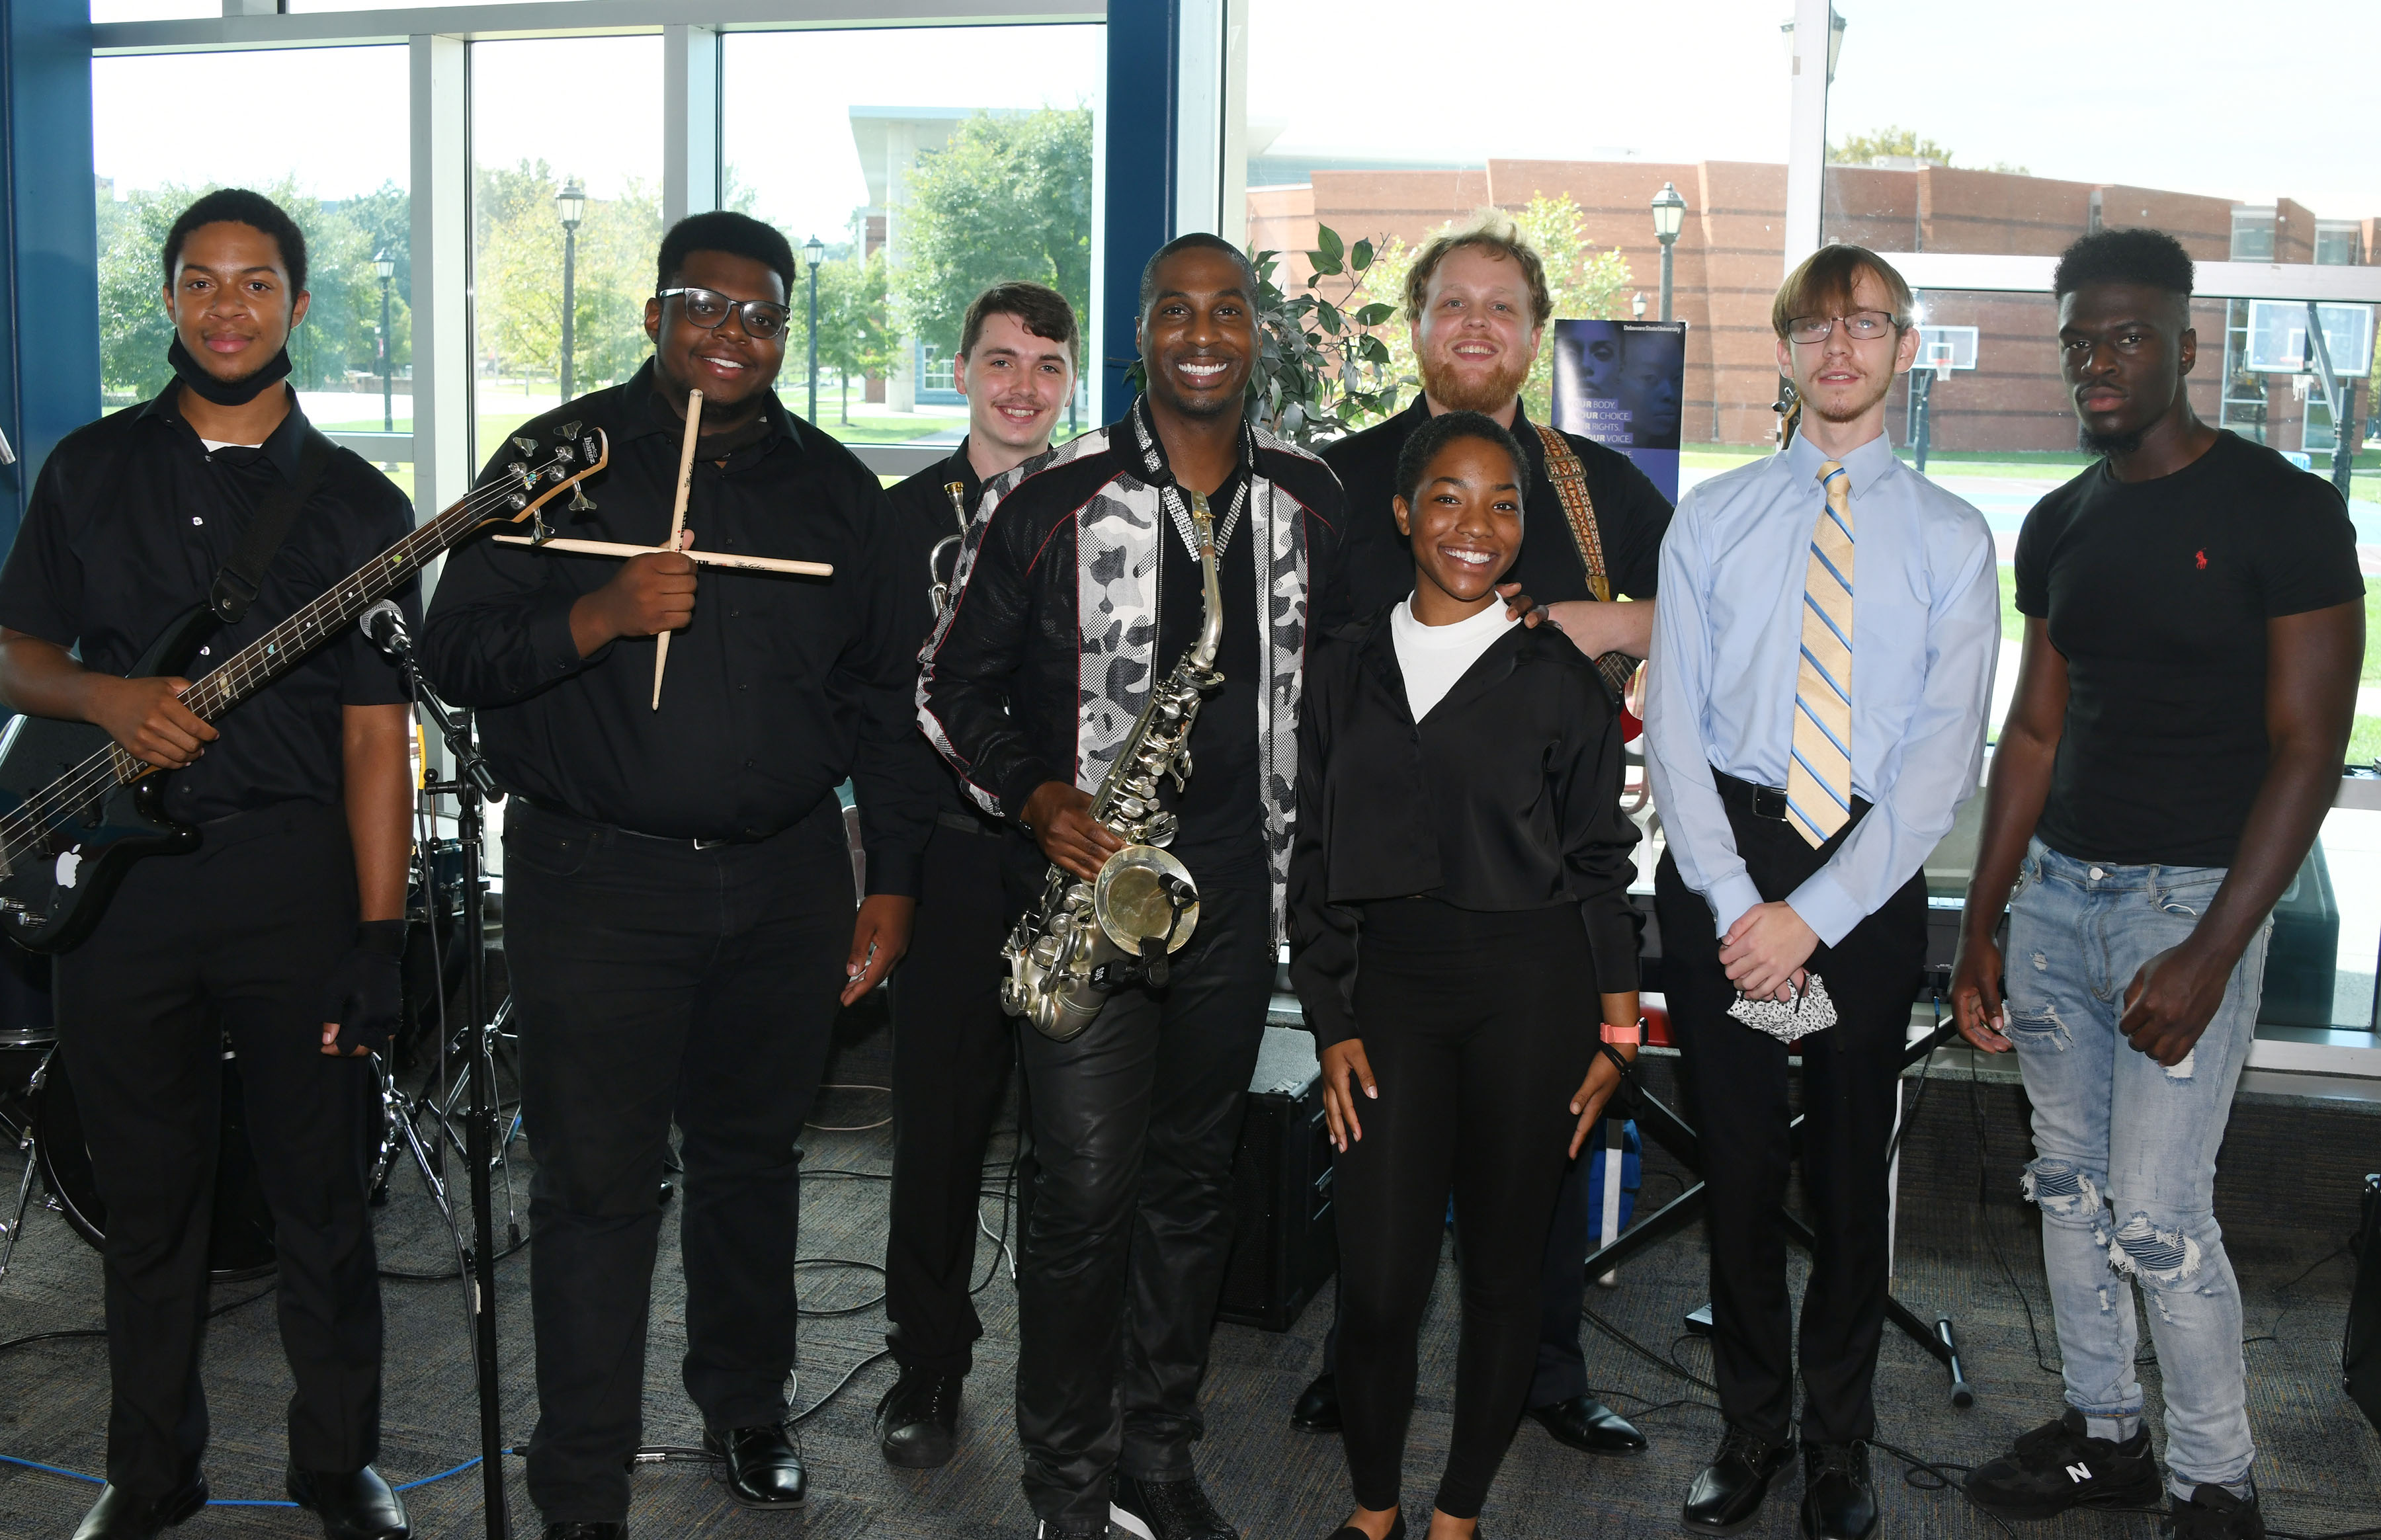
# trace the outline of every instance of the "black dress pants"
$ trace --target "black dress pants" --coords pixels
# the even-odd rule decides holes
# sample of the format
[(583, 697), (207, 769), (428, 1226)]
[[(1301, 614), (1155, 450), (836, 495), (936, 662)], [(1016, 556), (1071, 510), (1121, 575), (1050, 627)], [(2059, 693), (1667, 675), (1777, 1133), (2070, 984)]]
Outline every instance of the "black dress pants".
[(886, 1258), (887, 1344), (903, 1368), (963, 1376), (972, 1366), (971, 1347), (983, 1329), (971, 1298), (985, 1148), (1015, 1061), (1018, 1025), (999, 1006), (1005, 921), (1001, 869), (1002, 834), (944, 820), (928, 842), (910, 952), (892, 982), (894, 1146)]
[(1406, 1433), (1415, 1393), (1419, 1327), (1437, 1270), (1450, 1187), (1459, 1224), (1462, 1325), (1457, 1358), (1453, 1437), (1435, 1506), (1453, 1518), (1476, 1518), (1514, 1431), (1534, 1373), (1545, 1242), (1575, 1117), (1568, 1109), (1595, 1051), (1598, 991), (1579, 911), (1571, 906), (1504, 914), (1468, 913), (1426, 898), (1366, 904), (1353, 1007), (1379, 1097), (1356, 1099), (1361, 1134), (1336, 1161), (1342, 1341), (1337, 1373), (1355, 1501), (1373, 1510), (1398, 1506)]
[[(1833, 947), (1821, 946), (1805, 965), (1823, 978), (1839, 1024), (1793, 1045), (1802, 1067), (1802, 1169), (1817, 1244), (1801, 1312), (1798, 1356), (1804, 1389), (1800, 1434), (1808, 1443), (1842, 1443), (1872, 1437), (1875, 1424), (1872, 1385), (1888, 1281), (1887, 1154), (1911, 1003), (1924, 974), (1925, 894), (1922, 872)], [(1789, 1438), (1796, 1354), (1781, 1215), (1789, 1168), (1789, 1046), (1726, 1014), (1737, 996), (1718, 961), (1715, 920), (1703, 896), (1687, 888), (1667, 852), (1657, 870), (1656, 903), (1664, 947), (1666, 998), (1687, 1077), (1708, 1197), (1716, 1377), (1726, 1418), (1775, 1444)], [(1785, 821), (1753, 813), (1747, 783), (1717, 775), (1740, 855), (1765, 901), (1782, 901), (1827, 860), (1868, 806), (1855, 798), (1853, 822), (1815, 851)]]
[[(1567, 1158), (1543, 1255), (1535, 1368), (1522, 1405), (1526, 1408), (1542, 1407), (1591, 1393), (1580, 1337), (1586, 1285), (1584, 1261), (1596, 1245), (1596, 1216), (1591, 1212), (1589, 1178), (1592, 1163), (1603, 1158), (1601, 1150), (1591, 1144), (1575, 1158)], [(1335, 1292), (1333, 1324), (1325, 1335), (1321, 1373), (1336, 1376), (1338, 1361), (1339, 1294)]]
[(92, 936), (55, 963), (55, 996), (62, 1054), (83, 1121), (96, 1189), (107, 1211), (104, 1272), (112, 1381), (107, 1479), (139, 1497), (162, 1498), (196, 1473), (209, 1434), (200, 1375), (226, 1040), (238, 1064), (255, 1170), (275, 1222), (277, 1319), (295, 1385), (287, 1413), (289, 1460), (302, 1470), (347, 1473), (377, 1458), (383, 1327), (366, 1187), (377, 1131), (377, 1084), (371, 1063), (321, 1053), (324, 982), (353, 941), (359, 898), (344, 811), (323, 804), (287, 804), (209, 824), (198, 852), (134, 865)]
[(662, 1217), (656, 1201), (673, 1120), (681, 1133), (681, 1252), (687, 1284), (686, 1388), (713, 1431), (780, 1422), (796, 1352), (800, 1131), (816, 1096), (855, 918), (851, 872), (839, 810), (832, 797), (803, 822), (764, 842), (697, 849), (528, 806), (516, 797), (507, 811), (506, 857), (507, 957), (519, 1028), (524, 1126), (533, 1152), (531, 1283), (540, 1414), (528, 1456), (528, 1491), (549, 1522), (621, 1522), (629, 1506), (628, 1461), (640, 1443), (650, 1287)]
[(1021, 1237), (1017, 1413), (1026, 1492), (1037, 1516), (1056, 1528), (1098, 1530), (1109, 1516), (1109, 1474), (1119, 1468), (1139, 1479), (1174, 1480), (1193, 1474), (1190, 1446), (1203, 1431), (1197, 1402), (1232, 1233), (1229, 1178), (1248, 1087), (1256, 1065), (1275, 974), (1269, 881), (1261, 866), (1239, 881), (1203, 879), (1199, 928), (1174, 962), (1168, 988), (1121, 990), (1082, 1033), (1062, 1044), (1026, 1027), (1019, 1037), (1028, 1083), (1036, 1170)]

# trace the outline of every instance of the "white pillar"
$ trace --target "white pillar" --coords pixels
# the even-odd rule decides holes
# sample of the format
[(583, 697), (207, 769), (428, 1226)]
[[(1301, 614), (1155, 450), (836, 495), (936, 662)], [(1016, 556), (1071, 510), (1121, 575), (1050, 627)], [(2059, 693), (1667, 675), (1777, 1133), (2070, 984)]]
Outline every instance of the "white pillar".
[(467, 43), (458, 37), (417, 34), (410, 38), (410, 290), (414, 474), (417, 517), (424, 521), (462, 496), (471, 481), (474, 449), (471, 441), (472, 352), (469, 323), (470, 166), (468, 147)]
[(1819, 248), (1821, 237), (1826, 135), (1827, 68), (1831, 17), (1830, 0), (1795, 0), (1792, 38), (1790, 135), (1789, 143), (1784, 270), (1789, 272)]
[(1193, 232), (1223, 233), (1227, 224), (1224, 210), (1227, 0), (1179, 0), (1176, 94), (1176, 144), (1174, 232), (1178, 235)]
[(719, 208), (722, 195), (720, 33), (714, 29), (679, 24), (664, 26), (664, 223), (665, 228), (689, 215)]

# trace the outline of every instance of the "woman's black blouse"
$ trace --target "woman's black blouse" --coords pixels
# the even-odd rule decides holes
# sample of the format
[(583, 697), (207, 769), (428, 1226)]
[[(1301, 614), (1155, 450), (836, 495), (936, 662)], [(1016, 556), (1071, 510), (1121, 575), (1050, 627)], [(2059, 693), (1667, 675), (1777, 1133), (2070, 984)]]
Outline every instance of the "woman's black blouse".
[(1418, 725), (1412, 718), (1386, 611), (1324, 637), (1309, 661), (1299, 735), (1298, 815), (1288, 878), (1293, 982), (1319, 1047), (1361, 1036), (1351, 1011), (1363, 903), (1422, 894), (1475, 912), (1515, 912), (1576, 903), (1582, 913), (1600, 991), (1624, 992), (1637, 988), (1636, 928), (1628, 895), (1638, 831), (1618, 806), (1623, 779), (1622, 739), (1615, 708), (1592, 663), (1558, 631), (1516, 625), (1491, 646)]

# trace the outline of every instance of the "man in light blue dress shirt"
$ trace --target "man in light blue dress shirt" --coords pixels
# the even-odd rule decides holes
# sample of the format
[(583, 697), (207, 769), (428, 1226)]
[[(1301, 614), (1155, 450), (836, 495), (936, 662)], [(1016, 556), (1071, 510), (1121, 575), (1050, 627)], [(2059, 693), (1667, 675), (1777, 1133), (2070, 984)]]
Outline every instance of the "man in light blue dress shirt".
[[(1726, 1534), (1750, 1522), (1797, 1441), (1790, 1415), (1796, 1357), (1781, 1216), (1789, 1158), (1787, 1056), (1803, 1064), (1802, 1162), (1817, 1243), (1801, 1325), (1802, 1534), (1816, 1540), (1862, 1540), (1877, 1523), (1865, 1447), (1875, 1427), (1872, 1388), (1888, 1271), (1887, 1153), (1911, 1005), (1923, 979), (1926, 931), (1923, 863), (1976, 787), (1999, 636), (1995, 545), (1978, 511), (1899, 463), (1884, 432), (1886, 397), (1919, 349), (1910, 289), (1887, 264), (1858, 247), (1829, 246), (1790, 274), (1772, 309), (1779, 364), (1801, 400), (1801, 420), (1782, 453), (1704, 481), (1681, 500), (1663, 546), (1645, 737), (1648, 769), (1668, 844), (1656, 878), (1667, 1001), (1690, 1078), (1710, 1201), (1715, 1365), (1728, 1431), (1684, 1504), (1690, 1531)], [(1811, 976), (1822, 981), (1838, 1023), (1794, 1046), (1728, 1014), (1738, 999), (1787, 999)]]

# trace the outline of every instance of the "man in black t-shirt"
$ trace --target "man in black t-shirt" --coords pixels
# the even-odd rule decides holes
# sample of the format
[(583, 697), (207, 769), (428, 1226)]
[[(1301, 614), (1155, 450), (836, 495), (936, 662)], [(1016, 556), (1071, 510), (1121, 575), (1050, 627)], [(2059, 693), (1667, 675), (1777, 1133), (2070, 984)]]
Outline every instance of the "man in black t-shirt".
[(307, 309), (305, 240), (285, 212), (255, 192), (226, 188), (200, 199), (174, 223), (162, 250), (175, 382), (154, 398), (76, 430), (48, 456), (0, 581), (0, 700), (27, 715), (97, 723), (128, 754), (166, 772), (162, 811), (202, 833), (195, 852), (133, 865), (91, 936), (55, 962), (58, 1037), (104, 1212), (104, 1272), (112, 1384), (106, 1484), (77, 1540), (145, 1540), (204, 1505), (207, 1415), (199, 1371), (207, 1303), (212, 1201), (225, 1095), (241, 1088), (257, 1180), (272, 1213), (283, 1343), (292, 1373), (287, 1489), (337, 1540), (397, 1540), (409, 1533), (403, 1504), (373, 1470), (379, 1430), (382, 1321), (366, 1184), (380, 1110), (371, 1049), (385, 1048), (398, 1012), (411, 806), (408, 697), (400, 674), (350, 627), (211, 725), (181, 702), (184, 678), (125, 678), (167, 625), (203, 602), (259, 514), (292, 493), (303, 498), (243, 618), (216, 634), (193, 673), (232, 657), (406, 536), (413, 523), (404, 495), (355, 455), (321, 444), (298, 406), (284, 342)]
[[(1503, 591), (1524, 591), (1592, 658), (1609, 659), (1607, 681), (1619, 679), (1649, 651), (1661, 546), (1672, 507), (1627, 455), (1597, 442), (1531, 424), (1520, 398), (1554, 308), (1539, 255), (1502, 219), (1439, 236), (1422, 250), (1410, 273), (1404, 296), (1423, 394), (1408, 409), (1322, 452), (1345, 488), (1350, 526), (1343, 565), (1350, 614), (1368, 615), (1412, 592), (1415, 573), (1410, 543), (1397, 530), (1393, 508), (1396, 462), (1410, 435), (1427, 418), (1450, 410), (1479, 410), (1511, 429), (1530, 464), (1521, 550)], [(1648, 1448), (1642, 1434), (1591, 1395), (1580, 1340), (1585, 1258), (1593, 1245), (1588, 1176), (1598, 1155), (1593, 1151), (1569, 1162), (1545, 1249), (1538, 1368), (1526, 1402), (1531, 1416), (1559, 1442), (1593, 1453), (1630, 1454)], [(1290, 1414), (1293, 1425), (1318, 1433), (1339, 1428), (1336, 1323), (1325, 1342), (1322, 1372), (1303, 1389)], [(1593, 526), (1596, 574), (1549, 465), (1549, 433), (1576, 459)]]
[[(2251, 1469), (2240, 1293), (2211, 1208), (2215, 1160), (2257, 1015), (2271, 909), (2299, 871), (2338, 788), (2363, 652), (2363, 591), (2351, 526), (2338, 492), (2274, 453), (2198, 421), (2184, 390), (2198, 342), (2188, 322), (2192, 265), (2178, 242), (2157, 231), (2119, 228), (2088, 235), (2062, 255), (2055, 278), (2063, 369), (2088, 441), (2106, 456), (2034, 507), (2020, 538), (2015, 582), (2027, 629), (2016, 695), (1996, 751), (1952, 993), (1960, 1032), (1980, 1049), (2017, 1052), (2033, 1109), (2035, 1150), (2023, 1186), (2040, 1210), (2068, 1402), (2061, 1415), (1969, 1477), (1970, 1498), (2002, 1518), (2045, 1518), (2074, 1505), (2152, 1502), (2161, 1484), (2143, 1417), (2132, 1283), (2147, 1292), (2166, 1405), (2170, 1532), (2186, 1540), (2264, 1536)], [(1992, 938), (2005, 903), (2009, 906), (2009, 968)]]
[[(986, 1146), (1015, 1062), (1016, 1025), (1000, 1008), (1001, 951), (1010, 916), (1000, 878), (1005, 843), (1023, 840), (962, 794), (957, 776), (942, 766), (934, 827), (925, 848), (910, 953), (890, 985), (894, 1035), (892, 1082), (894, 1144), (885, 1262), (886, 1343), (901, 1371), (876, 1408), (876, 1436), (887, 1462), (910, 1469), (941, 1466), (954, 1455), (962, 1384), (983, 1328), (971, 1296)], [(1051, 288), (1015, 281), (986, 289), (967, 310), (952, 375), (970, 406), (969, 433), (950, 456), (899, 483), (888, 493), (899, 522), (899, 572), (933, 586), (938, 610), (955, 574), (960, 540), (988, 481), (1045, 453), (1078, 378), (1079, 331), (1070, 305)]]
[(1092, 817), (1093, 800), (1154, 688), (1198, 639), (1206, 608), (1187, 490), (1203, 493), (1213, 513), (1221, 608), (1220, 686), (1204, 697), (1188, 743), (1195, 764), (1184, 790), (1159, 796), (1180, 826), (1169, 847), (1197, 884), (1198, 919), (1163, 988), (1127, 984), (1072, 1037), (1020, 1032), (1037, 1169), (1020, 1260), (1017, 1404), (1025, 1486), (1045, 1540), (1088, 1540), (1117, 1526), (1157, 1540), (1234, 1540), (1200, 1486), (1190, 1449), (1203, 1432), (1198, 1400), (1231, 1235), (1230, 1171), (1244, 1099), (1257, 1061), (1281, 938), (1305, 648), (1314, 628), (1334, 624), (1340, 488), (1324, 464), (1251, 428), (1244, 394), (1257, 354), (1254, 272), (1239, 250), (1211, 235), (1187, 235), (1159, 249), (1143, 272), (1137, 334), (1150, 383), (1125, 417), (995, 480), (966, 540), (951, 594), (921, 662), (920, 721), (976, 805), (1033, 835), (1011, 843), (1011, 891), (1038, 896), (1050, 864), (1089, 881), (1123, 842)]

